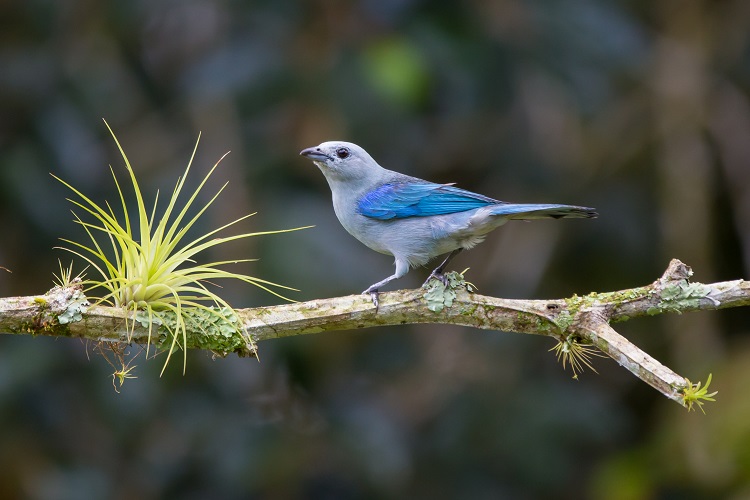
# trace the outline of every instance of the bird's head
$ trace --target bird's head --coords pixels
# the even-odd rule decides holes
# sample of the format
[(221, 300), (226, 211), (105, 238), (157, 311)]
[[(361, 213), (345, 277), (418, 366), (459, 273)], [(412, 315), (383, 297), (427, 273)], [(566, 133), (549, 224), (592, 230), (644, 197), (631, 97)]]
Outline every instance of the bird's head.
[(316, 146), (302, 150), (299, 154), (310, 159), (318, 166), (329, 181), (348, 181), (365, 180), (379, 176), (383, 170), (364, 149), (355, 144), (342, 141), (328, 141)]

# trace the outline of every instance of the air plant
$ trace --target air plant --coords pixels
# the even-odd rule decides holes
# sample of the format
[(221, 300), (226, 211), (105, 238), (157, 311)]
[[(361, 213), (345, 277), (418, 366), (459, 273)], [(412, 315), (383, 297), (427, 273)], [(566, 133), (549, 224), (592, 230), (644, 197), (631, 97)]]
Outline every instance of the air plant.
[[(255, 277), (226, 270), (225, 265), (258, 260), (241, 259), (200, 264), (195, 260), (196, 254), (231, 241), (257, 236), (293, 231), (305, 228), (248, 233), (220, 237), (216, 234), (256, 214), (248, 214), (191, 240), (186, 240), (186, 234), (218, 197), (227, 185), (223, 185), (208, 202), (197, 209), (192, 216), (187, 215), (199, 194), (226, 154), (217, 161), (185, 202), (178, 202), (195, 156), (200, 139), (199, 135), (184, 174), (179, 178), (163, 213), (157, 223), (158, 191), (151, 209), (147, 208), (131, 164), (113, 131), (105, 121), (125, 163), (137, 205), (136, 220), (132, 220), (123, 191), (111, 165), (110, 170), (119, 194), (122, 213), (119, 217), (107, 201), (103, 208), (67, 182), (52, 175), (76, 194), (77, 198), (68, 200), (94, 219), (88, 223), (73, 210), (74, 221), (83, 227), (89, 238), (87, 244), (62, 238), (70, 247), (64, 249), (84, 259), (99, 279), (88, 279), (84, 282), (87, 293), (94, 291), (101, 292), (97, 302), (123, 308), (127, 311), (126, 328), (130, 342), (135, 328), (135, 315), (147, 318), (148, 328), (147, 346), (151, 344), (153, 323), (157, 321), (171, 334), (171, 342), (162, 374), (178, 346), (184, 350), (183, 373), (186, 365), (186, 322), (191, 310), (201, 310), (229, 325), (240, 334), (244, 334), (231, 306), (206, 286), (216, 280), (235, 279), (255, 286), (286, 300), (277, 290), (297, 290)], [(177, 322), (158, 321), (166, 314), (173, 313)]]
[(574, 335), (570, 335), (560, 341), (549, 351), (555, 351), (557, 359), (562, 362), (564, 370), (569, 363), (573, 373), (573, 379), (578, 379), (578, 374), (582, 372), (585, 366), (591, 369), (594, 373), (598, 373), (591, 363), (592, 356), (603, 357), (593, 346), (584, 344)]
[(700, 381), (694, 384), (687, 379), (686, 378), (687, 386), (682, 389), (682, 398), (684, 406), (690, 411), (694, 410), (694, 404), (705, 414), (703, 406), (706, 401), (715, 401), (714, 396), (719, 393), (716, 391), (708, 393), (708, 389), (712, 380), (712, 374), (709, 375), (704, 387), (701, 387), (702, 383)]
[(60, 260), (58, 260), (60, 274), (53, 274), (54, 278), (53, 283), (60, 288), (68, 288), (75, 285), (77, 283), (81, 283), (85, 276), (86, 268), (76, 276), (73, 276), (73, 264), (72, 260), (70, 264), (66, 269)]
[[(119, 389), (123, 387), (125, 380), (138, 378), (132, 373), (137, 366), (132, 364), (141, 352), (139, 351), (128, 359), (129, 355), (125, 347), (120, 344), (113, 342), (106, 342), (102, 341), (95, 345), (93, 350), (98, 352), (114, 370), (112, 374), (112, 384), (115, 392), (120, 393)], [(112, 355), (112, 360), (108, 354), (108, 350)]]

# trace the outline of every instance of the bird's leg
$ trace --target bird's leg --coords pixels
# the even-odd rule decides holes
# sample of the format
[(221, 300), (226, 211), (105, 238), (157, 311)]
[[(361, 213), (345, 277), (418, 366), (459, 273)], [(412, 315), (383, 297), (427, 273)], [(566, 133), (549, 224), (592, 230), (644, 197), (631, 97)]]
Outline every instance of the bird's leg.
[(396, 276), (394, 275), (372, 285), (362, 292), (362, 294), (369, 294), (374, 305), (377, 313), (379, 306), (379, 299), (378, 301), (379, 288), (384, 285), (396, 278)]
[(440, 280), (443, 284), (447, 286), (447, 280), (445, 277), (443, 272), (448, 263), (459, 253), (464, 249), (462, 248), (457, 248), (451, 252), (441, 264), (431, 272), (427, 279), (422, 286), (426, 286), (430, 280), (434, 278)]
[(378, 294), (381, 287), (392, 281), (401, 277), (407, 273), (409, 269), (409, 265), (407, 261), (402, 261), (397, 258), (395, 263), (396, 269), (394, 274), (372, 285), (362, 292), (362, 294), (369, 294), (375, 307), (377, 312), (379, 305)]

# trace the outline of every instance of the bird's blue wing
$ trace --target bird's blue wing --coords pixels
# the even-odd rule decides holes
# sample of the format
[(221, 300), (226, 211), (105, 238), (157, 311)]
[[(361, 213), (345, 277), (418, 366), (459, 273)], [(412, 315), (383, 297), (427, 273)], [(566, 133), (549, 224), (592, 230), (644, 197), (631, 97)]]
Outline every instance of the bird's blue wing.
[(445, 185), (430, 183), (401, 182), (385, 184), (369, 192), (361, 198), (358, 204), (358, 210), (360, 214), (374, 219), (385, 220), (401, 218), (440, 215), (460, 212), (497, 204), (501, 202), (488, 197), (457, 188), (451, 185)]

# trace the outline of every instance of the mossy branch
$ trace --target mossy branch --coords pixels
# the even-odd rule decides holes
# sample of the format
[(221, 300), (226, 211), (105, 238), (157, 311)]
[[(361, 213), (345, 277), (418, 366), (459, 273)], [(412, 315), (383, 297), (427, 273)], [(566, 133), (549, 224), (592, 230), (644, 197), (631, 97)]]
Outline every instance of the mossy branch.
[[(185, 340), (187, 348), (207, 349), (222, 354), (235, 353), (244, 356), (256, 354), (251, 343), (298, 335), (390, 325), (425, 323), (461, 325), (493, 330), (550, 336), (561, 342), (594, 346), (666, 396), (688, 408), (696, 397), (696, 385), (668, 368), (617, 333), (610, 324), (642, 316), (745, 306), (750, 305), (750, 282), (742, 280), (707, 284), (689, 282), (692, 270), (676, 258), (670, 264), (663, 276), (647, 286), (614, 292), (604, 292), (553, 300), (514, 300), (489, 297), (467, 291), (463, 286), (447, 290), (445, 307), (435, 307), (433, 290), (428, 301), (424, 289), (389, 292), (380, 294), (380, 306), (376, 313), (369, 296), (355, 295), (274, 306), (235, 310), (247, 336), (201, 323), (199, 317), (189, 327)], [(0, 332), (85, 338), (97, 341), (147, 343), (149, 330), (144, 318), (136, 317), (136, 328), (132, 332), (132, 319), (125, 321), (128, 312), (118, 308), (81, 305), (80, 289), (73, 286), (67, 288), (55, 287), (45, 295), (0, 299)], [(171, 337), (160, 327), (158, 336), (152, 334), (152, 343), (171, 342)]]

